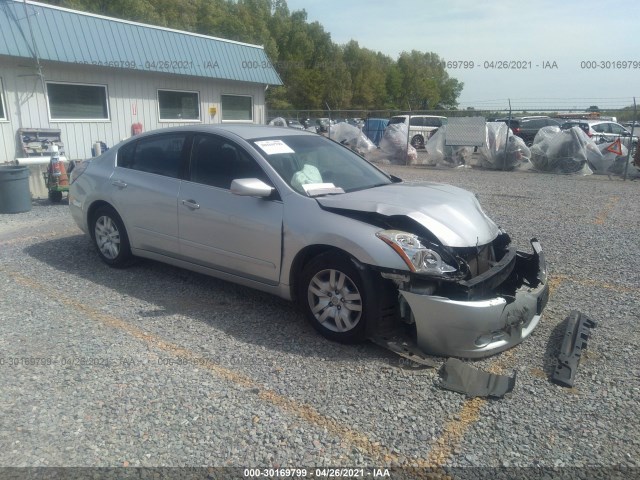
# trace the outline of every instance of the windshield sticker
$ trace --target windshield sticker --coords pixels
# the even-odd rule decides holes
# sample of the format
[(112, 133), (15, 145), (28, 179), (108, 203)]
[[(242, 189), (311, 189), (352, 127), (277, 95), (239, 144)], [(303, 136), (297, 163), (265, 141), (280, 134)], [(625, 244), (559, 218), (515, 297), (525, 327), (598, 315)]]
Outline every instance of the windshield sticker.
[(308, 184), (303, 184), (302, 187), (307, 195), (312, 197), (317, 196), (331, 194), (345, 193), (341, 187), (337, 187), (332, 183), (310, 183)]
[(270, 140), (266, 141), (256, 141), (255, 144), (259, 147), (268, 155), (280, 154), (287, 153), (296, 153), (286, 144), (280, 140)]

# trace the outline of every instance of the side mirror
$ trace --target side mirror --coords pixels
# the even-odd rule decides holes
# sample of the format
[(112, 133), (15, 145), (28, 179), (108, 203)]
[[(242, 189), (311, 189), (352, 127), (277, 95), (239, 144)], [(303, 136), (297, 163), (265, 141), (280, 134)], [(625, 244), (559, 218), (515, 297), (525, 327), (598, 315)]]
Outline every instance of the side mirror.
[(269, 197), (272, 193), (274, 189), (262, 181), (256, 178), (245, 178), (241, 179), (234, 179), (231, 184), (230, 190), (234, 194), (242, 196), (251, 196), (264, 198), (265, 197)]

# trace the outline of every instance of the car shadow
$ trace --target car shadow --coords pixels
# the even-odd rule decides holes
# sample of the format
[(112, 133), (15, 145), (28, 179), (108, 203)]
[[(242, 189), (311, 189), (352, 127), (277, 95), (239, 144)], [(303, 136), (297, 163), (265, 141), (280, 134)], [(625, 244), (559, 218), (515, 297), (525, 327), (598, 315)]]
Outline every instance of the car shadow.
[[(182, 328), (176, 321), (176, 316), (209, 325), (213, 329), (222, 331), (240, 341), (275, 351), (307, 357), (357, 362), (377, 359), (386, 364), (401, 367), (404, 363), (397, 355), (369, 342), (356, 345), (343, 345), (326, 339), (316, 332), (293, 303), (269, 294), (180, 268), (147, 259), (139, 259), (128, 268), (118, 269), (107, 266), (99, 258), (94, 246), (86, 235), (79, 234), (35, 243), (23, 249), (27, 255), (56, 269), (63, 275), (87, 280), (88, 284), (77, 291), (68, 293), (81, 302), (84, 296), (87, 303), (91, 303), (91, 285), (96, 284), (132, 299), (127, 301), (126, 311), (111, 313), (123, 317), (128, 322), (140, 328), (161, 332), (164, 322), (171, 328)], [(198, 346), (202, 353), (205, 346)], [(131, 304), (138, 305), (137, 311)]]

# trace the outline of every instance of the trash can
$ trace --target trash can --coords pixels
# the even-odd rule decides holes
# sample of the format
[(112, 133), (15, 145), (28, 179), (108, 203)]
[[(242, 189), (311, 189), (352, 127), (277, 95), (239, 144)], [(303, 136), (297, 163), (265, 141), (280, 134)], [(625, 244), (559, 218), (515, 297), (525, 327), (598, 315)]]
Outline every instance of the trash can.
[(27, 166), (0, 166), (0, 213), (18, 213), (30, 211), (32, 209), (31, 196), (29, 188), (29, 170)]

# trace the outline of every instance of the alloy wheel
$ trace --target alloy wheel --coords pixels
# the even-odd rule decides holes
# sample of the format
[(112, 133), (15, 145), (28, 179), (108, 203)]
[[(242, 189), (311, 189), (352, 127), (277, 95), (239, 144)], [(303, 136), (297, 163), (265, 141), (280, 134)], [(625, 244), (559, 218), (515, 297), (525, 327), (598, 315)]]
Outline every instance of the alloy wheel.
[(320, 324), (329, 330), (335, 332), (348, 332), (357, 326), (362, 316), (362, 307), (363, 303), (361, 294), (352, 279), (341, 271), (333, 269), (321, 270), (314, 275), (309, 283), (307, 295), (310, 308), (312, 313)]

